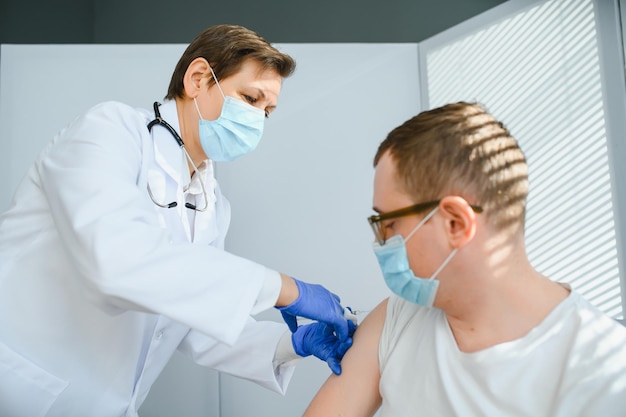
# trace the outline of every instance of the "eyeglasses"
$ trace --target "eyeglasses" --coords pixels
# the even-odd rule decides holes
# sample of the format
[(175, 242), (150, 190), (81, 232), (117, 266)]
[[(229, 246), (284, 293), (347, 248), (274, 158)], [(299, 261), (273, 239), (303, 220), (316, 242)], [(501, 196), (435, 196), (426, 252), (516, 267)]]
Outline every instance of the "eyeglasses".
[[(440, 202), (440, 200), (434, 200), (436, 201), (431, 201), (414, 205), (378, 215), (373, 215), (368, 218), (368, 221), (374, 233), (376, 239), (379, 244), (382, 245), (386, 242), (386, 237), (384, 221), (409, 215), (416, 214), (437, 206)], [(482, 213), (483, 211), (482, 207), (473, 205), (470, 205), (474, 212), (478, 213)]]

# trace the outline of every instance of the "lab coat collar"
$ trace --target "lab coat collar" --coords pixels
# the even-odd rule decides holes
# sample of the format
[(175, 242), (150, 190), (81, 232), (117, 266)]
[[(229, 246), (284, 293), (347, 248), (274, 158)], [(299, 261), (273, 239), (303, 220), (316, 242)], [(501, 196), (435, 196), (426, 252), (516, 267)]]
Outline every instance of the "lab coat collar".
[[(154, 143), (155, 159), (158, 166), (164, 171), (178, 184), (188, 184), (190, 180), (189, 169), (182, 169), (187, 167), (187, 161), (183, 152), (174, 138), (168, 130), (156, 124), (151, 130)], [(162, 118), (173, 127), (176, 132), (180, 135), (180, 131), (176, 103), (174, 100), (166, 100), (159, 108)]]
[[(162, 201), (169, 201), (170, 197), (165, 197), (165, 184), (163, 175), (169, 176), (184, 192), (195, 195), (203, 193), (199, 179), (202, 178), (206, 189), (208, 206), (206, 211), (191, 213), (180, 200), (176, 209), (176, 216), (180, 216), (182, 220), (181, 225), (188, 240), (197, 243), (209, 244), (217, 240), (216, 246), (223, 246), (223, 241), (218, 238), (227, 230), (230, 219), (228, 201), (219, 201), (220, 210), (216, 212), (216, 202), (219, 191), (214, 175), (213, 163), (209, 158), (197, 167), (198, 171), (192, 180), (189, 172), (187, 160), (175, 139), (168, 130), (156, 124), (152, 130), (155, 163), (164, 174), (159, 174), (158, 170), (153, 172), (150, 183), (154, 194)], [(167, 100), (159, 107), (162, 118), (166, 121), (180, 134), (176, 104), (175, 100)], [(194, 231), (192, 235), (190, 228), (190, 223), (188, 218), (191, 214), (196, 218), (192, 222)], [(175, 214), (168, 212), (166, 216)], [(215, 220), (216, 215), (220, 218)]]
[(190, 194), (197, 195), (202, 194), (202, 187), (200, 179), (206, 184), (207, 192), (214, 187), (212, 183), (214, 175), (213, 172), (213, 166), (208, 159), (204, 161), (204, 162), (197, 166), (197, 171), (189, 183), (185, 186), (185, 190)]

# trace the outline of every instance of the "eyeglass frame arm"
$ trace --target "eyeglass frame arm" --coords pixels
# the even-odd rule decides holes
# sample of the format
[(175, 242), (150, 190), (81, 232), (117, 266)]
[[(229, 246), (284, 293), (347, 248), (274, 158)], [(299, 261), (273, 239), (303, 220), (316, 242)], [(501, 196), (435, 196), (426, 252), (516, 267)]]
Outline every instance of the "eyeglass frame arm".
[[(381, 237), (379, 228), (377, 226), (382, 221), (419, 213), (430, 208), (437, 206), (441, 200), (436, 200), (418, 204), (393, 211), (368, 217), (368, 221), (379, 244), (383, 245), (386, 239)], [(483, 213), (483, 207), (469, 204), (474, 212), (479, 213)]]

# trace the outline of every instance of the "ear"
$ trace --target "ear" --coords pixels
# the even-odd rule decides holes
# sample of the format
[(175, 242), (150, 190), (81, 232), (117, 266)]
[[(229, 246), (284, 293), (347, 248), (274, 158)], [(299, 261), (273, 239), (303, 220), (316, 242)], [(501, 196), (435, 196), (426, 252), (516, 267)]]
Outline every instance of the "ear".
[(476, 232), (476, 214), (466, 200), (458, 196), (447, 196), (441, 199), (439, 206), (439, 210), (444, 217), (446, 232), (451, 245), (456, 248), (460, 248), (472, 240)]
[(190, 63), (183, 77), (183, 85), (186, 96), (193, 99), (198, 95), (201, 90), (203, 80), (210, 71), (209, 64), (205, 58), (198, 57)]

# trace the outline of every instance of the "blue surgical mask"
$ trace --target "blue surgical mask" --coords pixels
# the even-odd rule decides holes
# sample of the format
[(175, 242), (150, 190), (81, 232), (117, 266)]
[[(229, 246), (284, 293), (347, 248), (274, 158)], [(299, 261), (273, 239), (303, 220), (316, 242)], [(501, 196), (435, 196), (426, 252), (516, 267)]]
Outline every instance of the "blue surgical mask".
[(265, 116), (264, 111), (240, 100), (229, 96), (225, 96), (214, 73), (211, 68), (216, 84), (224, 100), (221, 113), (217, 120), (211, 121), (203, 119), (195, 97), (194, 103), (200, 117), (199, 124), (199, 134), (201, 146), (208, 157), (215, 161), (224, 162), (233, 161), (255, 149), (260, 141), (263, 132)]
[(402, 298), (410, 302), (428, 307), (432, 307), (439, 285), (439, 281), (435, 279), (439, 272), (443, 269), (456, 253), (456, 247), (429, 279), (416, 276), (410, 268), (406, 247), (406, 243), (421, 226), (437, 212), (437, 207), (421, 221), (405, 239), (400, 235), (395, 235), (389, 239), (382, 245), (374, 241), (373, 248), (381, 269), (386, 284), (393, 293)]

